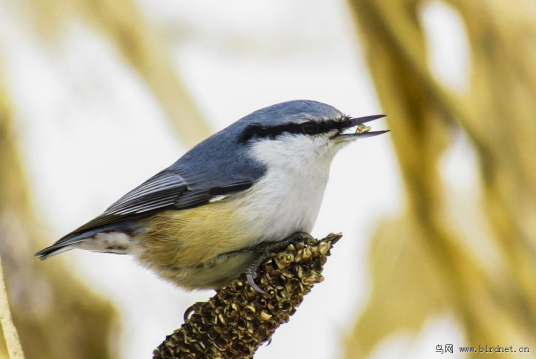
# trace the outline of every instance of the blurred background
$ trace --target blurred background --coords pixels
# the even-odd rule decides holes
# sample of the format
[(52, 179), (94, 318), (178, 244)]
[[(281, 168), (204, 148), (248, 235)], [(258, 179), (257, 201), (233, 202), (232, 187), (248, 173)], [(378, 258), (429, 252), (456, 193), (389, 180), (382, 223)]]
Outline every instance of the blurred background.
[[(372, 124), (374, 129), (391, 129), (389, 134), (357, 142), (335, 157), (323, 206), (313, 234), (320, 238), (331, 232), (344, 232), (324, 270), (325, 281), (313, 289), (290, 322), (277, 329), (271, 344), (260, 348), (255, 358), (439, 358), (448, 343), (454, 346), (449, 358), (462, 358), (459, 347), (511, 346), (518, 352), (500, 357), (536, 357), (536, 85), (536, 2), (527, 0), (462, 1), (386, 0), (313, 1), (117, 0), (0, 0), (0, 247), (14, 319), (27, 358), (152, 358), (152, 350), (182, 323), (183, 311), (196, 301), (206, 300), (213, 292), (185, 292), (161, 280), (123, 256), (71, 251), (41, 263), (32, 254), (100, 213), (116, 199), (174, 161), (197, 142), (258, 108), (293, 99), (310, 99), (325, 102), (352, 116), (387, 113), (386, 121)], [(0, 358), (7, 358), (4, 343), (0, 340)]]

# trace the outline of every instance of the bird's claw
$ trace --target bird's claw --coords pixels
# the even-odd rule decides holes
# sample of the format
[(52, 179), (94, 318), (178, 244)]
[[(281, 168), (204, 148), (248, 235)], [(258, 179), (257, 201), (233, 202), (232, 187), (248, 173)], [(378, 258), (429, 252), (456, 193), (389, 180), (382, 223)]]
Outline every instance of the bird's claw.
[(191, 315), (201, 307), (204, 303), (205, 302), (197, 302), (195, 303), (186, 309), (183, 316), (184, 321), (188, 320)]
[(249, 274), (246, 275), (247, 281), (251, 286), (254, 290), (261, 294), (268, 294), (264, 291), (255, 283), (253, 275)]

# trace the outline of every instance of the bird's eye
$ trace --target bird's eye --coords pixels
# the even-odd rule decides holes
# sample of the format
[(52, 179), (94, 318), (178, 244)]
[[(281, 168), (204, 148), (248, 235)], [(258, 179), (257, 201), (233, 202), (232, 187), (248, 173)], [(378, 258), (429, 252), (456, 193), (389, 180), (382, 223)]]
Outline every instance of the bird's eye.
[(302, 130), (304, 134), (315, 134), (317, 131), (318, 133), (318, 125), (314, 123), (310, 122), (309, 122), (302, 124)]

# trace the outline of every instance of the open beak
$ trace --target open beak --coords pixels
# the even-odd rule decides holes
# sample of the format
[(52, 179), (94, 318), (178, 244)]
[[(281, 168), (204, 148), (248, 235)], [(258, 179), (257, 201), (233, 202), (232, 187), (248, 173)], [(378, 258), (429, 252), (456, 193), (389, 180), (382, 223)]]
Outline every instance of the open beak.
[(347, 128), (358, 126), (356, 132), (346, 133), (341, 133), (336, 135), (335, 138), (339, 141), (344, 142), (364, 138), (376, 136), (384, 133), (389, 132), (389, 130), (375, 131), (369, 131), (370, 127), (365, 126), (362, 124), (385, 117), (387, 115), (373, 115), (369, 116), (355, 118), (350, 118)]

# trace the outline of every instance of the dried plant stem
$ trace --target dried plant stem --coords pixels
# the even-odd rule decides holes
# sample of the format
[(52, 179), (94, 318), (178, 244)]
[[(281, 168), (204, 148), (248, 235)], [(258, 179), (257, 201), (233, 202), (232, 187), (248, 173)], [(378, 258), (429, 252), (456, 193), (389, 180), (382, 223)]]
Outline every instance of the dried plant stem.
[(305, 238), (270, 256), (259, 268), (256, 282), (267, 294), (258, 293), (247, 283), (244, 274), (227, 287), (220, 290), (208, 302), (198, 305), (195, 311), (185, 323), (165, 340), (154, 352), (154, 359), (203, 358), (252, 358), (258, 347), (268, 340), (280, 325), (289, 321), (306, 294), (310, 292), (314, 284), (323, 281), (321, 272), (333, 245), (341, 238), (342, 234), (331, 234), (321, 240), (317, 240)]
[(1, 259), (0, 256), (0, 321), (10, 359), (24, 359), (24, 355), (22, 349), (15, 326), (13, 322), (9, 306), (7, 291), (4, 278)]

